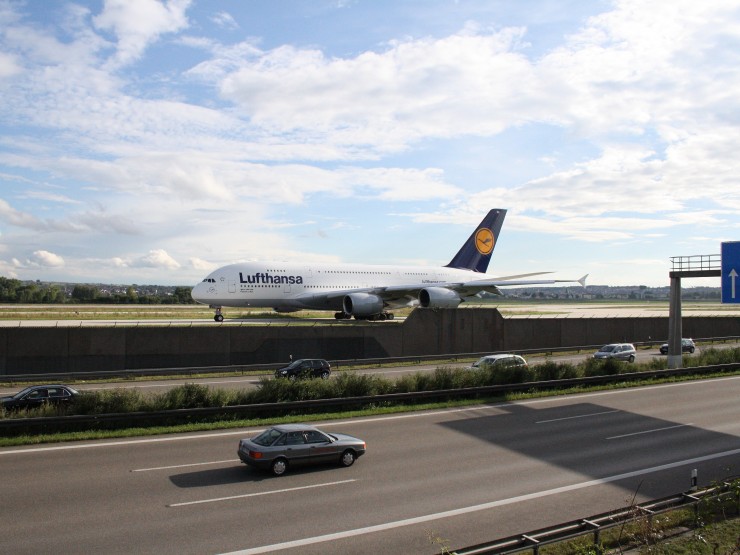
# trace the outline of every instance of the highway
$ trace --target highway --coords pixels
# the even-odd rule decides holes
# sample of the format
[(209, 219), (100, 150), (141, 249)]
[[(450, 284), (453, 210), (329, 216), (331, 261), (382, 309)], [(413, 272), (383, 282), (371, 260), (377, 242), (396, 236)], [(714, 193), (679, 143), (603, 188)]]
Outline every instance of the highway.
[(688, 490), (692, 468), (698, 470), (699, 486), (740, 472), (740, 376), (484, 406), (324, 423), (321, 428), (353, 434), (368, 441), (368, 453), (348, 469), (331, 466), (293, 470), (279, 478), (244, 467), (235, 456), (239, 437), (256, 434), (258, 429), (0, 449), (3, 506), (0, 526), (4, 553), (149, 553), (168, 554), (254, 553), (317, 554), (440, 553), (440, 545), (430, 542), (430, 534), (452, 549), (625, 506), (635, 495), (638, 501)]

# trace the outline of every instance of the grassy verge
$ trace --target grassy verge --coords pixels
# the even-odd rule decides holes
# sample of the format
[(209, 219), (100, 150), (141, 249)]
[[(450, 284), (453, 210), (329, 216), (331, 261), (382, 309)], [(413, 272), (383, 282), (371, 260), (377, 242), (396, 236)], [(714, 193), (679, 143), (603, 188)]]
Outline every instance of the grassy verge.
[(593, 533), (588, 533), (573, 539), (540, 547), (540, 555), (581, 555), (622, 554), (626, 553), (660, 555), (738, 555), (740, 551), (740, 479), (730, 480), (728, 493), (721, 497), (707, 497), (702, 499), (695, 508), (685, 507), (647, 517), (635, 508), (633, 521), (602, 531), (598, 545), (594, 544)]

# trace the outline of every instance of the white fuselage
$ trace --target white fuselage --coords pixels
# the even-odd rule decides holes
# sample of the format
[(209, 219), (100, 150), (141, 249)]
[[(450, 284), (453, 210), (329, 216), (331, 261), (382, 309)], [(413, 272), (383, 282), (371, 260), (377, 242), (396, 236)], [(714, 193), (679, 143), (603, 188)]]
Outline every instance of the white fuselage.
[[(377, 288), (410, 285), (433, 286), (437, 284), (484, 279), (485, 275), (473, 271), (441, 267), (407, 267), (384, 265), (338, 264), (328, 265), (320, 264), (308, 265), (304, 264), (252, 262), (220, 267), (193, 288), (192, 295), (197, 302), (214, 306), (245, 307), (271, 307), (281, 311), (307, 309), (342, 310), (342, 292), (365, 290)], [(416, 305), (418, 301), (413, 297), (389, 305), (395, 307)]]

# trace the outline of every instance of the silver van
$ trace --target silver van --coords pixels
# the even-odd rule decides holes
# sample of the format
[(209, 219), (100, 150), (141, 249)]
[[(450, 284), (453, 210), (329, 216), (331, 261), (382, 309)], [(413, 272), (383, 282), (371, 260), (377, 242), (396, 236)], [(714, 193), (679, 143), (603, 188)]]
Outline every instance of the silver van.
[(636, 358), (636, 350), (634, 345), (625, 343), (617, 343), (615, 344), (609, 344), (605, 345), (595, 353), (594, 352), (593, 358), (598, 359), (614, 359), (633, 363)]

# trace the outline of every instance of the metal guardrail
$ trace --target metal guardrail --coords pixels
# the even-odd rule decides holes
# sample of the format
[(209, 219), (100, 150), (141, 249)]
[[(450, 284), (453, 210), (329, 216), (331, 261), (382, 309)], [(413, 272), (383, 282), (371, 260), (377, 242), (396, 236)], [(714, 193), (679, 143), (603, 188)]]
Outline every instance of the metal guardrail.
[(687, 507), (693, 507), (696, 515), (700, 503), (707, 499), (735, 498), (740, 513), (740, 490), (738, 490), (736, 479), (726, 479), (721, 484), (700, 490), (694, 490), (596, 515), (537, 530), (463, 548), (452, 550), (457, 555), (506, 555), (526, 551), (530, 551), (537, 555), (540, 547), (593, 533), (593, 545), (598, 549), (601, 533), (605, 530), (644, 518), (650, 519), (655, 515)]
[(721, 254), (712, 254), (708, 255), (700, 255), (680, 256), (670, 257), (672, 272), (688, 272), (721, 270)]
[[(287, 362), (237, 365), (134, 369), (87, 372), (65, 372), (0, 375), (0, 382), (54, 381), (75, 380), (84, 380), (114, 378), (134, 379), (138, 377), (160, 376), (164, 377), (176, 375), (181, 376), (191, 376), (197, 374), (220, 373), (229, 373), (240, 374), (265, 370), (264, 375), (269, 375), (276, 369), (287, 365)], [(420, 364), (425, 362), (466, 360), (499, 353), (513, 353), (521, 355), (534, 355), (539, 354), (547, 356), (559, 353), (589, 351), (597, 351), (604, 344), (590, 345), (540, 348), (534, 349), (518, 349), (502, 351), (490, 351), (470, 353), (464, 353), (359, 359), (329, 360), (333, 369), (339, 369), (343, 367), (384, 365), (389, 364)], [(728, 337), (694, 338), (697, 343), (718, 343), (732, 341), (740, 341), (740, 336), (726, 336)], [(651, 347), (667, 342), (660, 341), (630, 342), (637, 347)]]
[(257, 404), (141, 412), (26, 418), (0, 418), (0, 434), (6, 431), (21, 429), (26, 433), (41, 433), (51, 431), (71, 430), (86, 426), (106, 427), (112, 424), (135, 425), (145, 422), (151, 425), (158, 423), (179, 423), (195, 421), (219, 415), (235, 418), (271, 415), (282, 415), (298, 410), (307, 411), (340, 407), (344, 409), (366, 405), (393, 402), (414, 402), (426, 400), (485, 397), (502, 393), (567, 388), (582, 385), (593, 385), (687, 375), (719, 373), (740, 370), (740, 362), (712, 366), (652, 371), (556, 380), (466, 388), (391, 394)]

